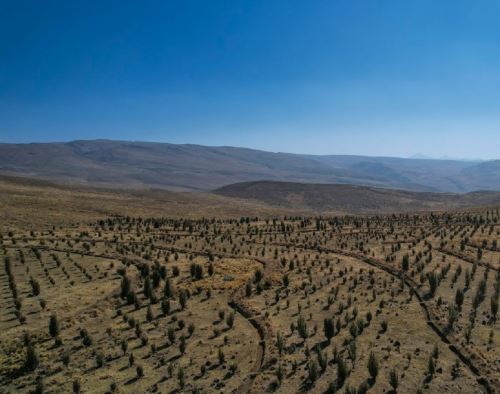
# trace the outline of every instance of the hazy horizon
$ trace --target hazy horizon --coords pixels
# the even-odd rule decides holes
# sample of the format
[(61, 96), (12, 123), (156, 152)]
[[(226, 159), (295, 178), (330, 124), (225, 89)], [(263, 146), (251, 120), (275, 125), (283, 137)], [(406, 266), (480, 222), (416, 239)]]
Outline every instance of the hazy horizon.
[(434, 158), (499, 159), (500, 145), (500, 53), (499, 2), (479, 1), (471, 8), (469, 2), (448, 0), (440, 2), (348, 2), (228, 1), (204, 3), (184, 1), (103, 3), (90, 5), (86, 2), (38, 2), (8, 3), (1, 5), (0, 26), (3, 60), (0, 64), (0, 141), (18, 143), (100, 139), (140, 140), (220, 146), (238, 146), (277, 152), (407, 157), (420, 153)]
[(65, 140), (43, 141), (17, 142), (8, 142), (0, 141), (0, 144), (4, 143), (9, 144), (19, 144), (23, 145), (28, 144), (49, 144), (68, 143), (78, 141), (111, 141), (120, 142), (143, 143), (160, 143), (178, 145), (193, 145), (217, 148), (222, 147), (256, 150), (274, 153), (281, 153), (301, 155), (326, 156), (330, 155), (335, 156), (341, 155), (350, 156), (357, 156), (379, 158), (383, 157), (392, 158), (398, 158), (420, 160), (439, 160), (462, 161), (480, 162), (483, 161), (491, 161), (500, 160), (497, 158), (485, 159), (478, 157), (454, 157), (445, 155), (438, 157), (430, 156), (421, 152), (417, 152), (410, 156), (394, 155), (382, 155), (372, 154), (362, 155), (355, 153), (334, 153), (336, 152), (324, 153), (296, 152), (256, 148), (246, 146), (234, 145), (215, 145), (186, 142), (174, 143), (168, 141), (142, 140), (127, 140), (108, 138), (99, 138), (87, 139), (84, 138), (80, 139), (71, 139)]

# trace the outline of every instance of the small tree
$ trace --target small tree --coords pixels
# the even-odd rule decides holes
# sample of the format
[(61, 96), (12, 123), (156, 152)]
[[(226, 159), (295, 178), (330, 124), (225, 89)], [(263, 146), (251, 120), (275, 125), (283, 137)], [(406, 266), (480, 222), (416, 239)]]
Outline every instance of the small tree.
[(492, 318), (491, 320), (494, 322), (496, 322), (498, 311), (498, 296), (496, 293), (492, 295), (490, 302), (490, 306)]
[(179, 295), (179, 302), (183, 311), (186, 307), (187, 303), (187, 294), (185, 290), (182, 290)]
[(278, 332), (277, 334), (276, 343), (277, 348), (280, 356), (281, 356), (284, 348), (284, 339), (282, 334), (280, 333), (282, 332)]
[(299, 316), (298, 320), (297, 321), (297, 330), (299, 334), (300, 337), (305, 341), (308, 337), (308, 331), (307, 324), (303, 316)]
[(146, 277), (144, 284), (143, 292), (145, 297), (148, 298), (150, 298), (151, 297), (152, 289), (151, 281), (150, 281), (149, 277)]
[(356, 356), (357, 350), (356, 343), (354, 340), (350, 342), (347, 349), (348, 351), (349, 357), (351, 360), (354, 367), (356, 360)]
[(404, 272), (408, 271), (409, 265), (409, 257), (408, 255), (404, 255), (403, 257), (402, 264), (402, 269)]
[(255, 283), (257, 283), (261, 281), (263, 277), (263, 275), (262, 270), (258, 269), (255, 272), (254, 277)]
[(457, 359), (453, 365), (452, 368), (451, 373), (452, 379), (456, 379), (457, 378), (460, 376), (460, 363)]
[(434, 358), (431, 356), (428, 361), (428, 374), (431, 378), (434, 374), (435, 372), (435, 365)]
[(173, 295), (173, 291), (170, 279), (168, 277), (165, 282), (164, 289), (164, 296), (167, 298), (171, 298)]
[(183, 354), (184, 354), (186, 350), (186, 340), (184, 336), (181, 336), (180, 338), (179, 349), (182, 355)]
[(150, 322), (154, 319), (154, 316), (150, 305), (148, 305), (146, 316), (147, 321)]
[(433, 272), (431, 272), (427, 274), (427, 277), (430, 289), (430, 296), (433, 297), (434, 297), (436, 291), (438, 286), (439, 282), (438, 276)]
[(125, 274), (122, 278), (121, 283), (121, 291), (120, 295), (122, 299), (125, 299), (131, 290), (131, 285), (130, 280)]
[(177, 377), (178, 379), (179, 385), (181, 389), (182, 390), (183, 390), (185, 386), (185, 374), (184, 369), (180, 366), (179, 365)]
[(394, 391), (395, 392), (396, 392), (399, 384), (399, 378), (398, 374), (394, 368), (390, 370), (389, 377), (389, 382)]
[(167, 299), (163, 299), (161, 303), (161, 307), (162, 311), (165, 316), (169, 314), (170, 312), (170, 301)]
[(435, 344), (433, 348), (432, 355), (433, 358), (437, 360), (439, 357), (439, 348), (437, 344)]
[(25, 369), (28, 371), (33, 371), (38, 367), (39, 363), (39, 359), (37, 353), (33, 344), (29, 344), (27, 347), (25, 365)]
[(34, 392), (33, 390), (33, 394), (44, 394), (46, 391), (44, 382), (42, 377), (38, 377), (36, 381), (36, 386)]
[(464, 300), (464, 294), (463, 290), (459, 289), (457, 289), (455, 296), (455, 303), (456, 305), (458, 310), (460, 311)]
[(104, 364), (104, 356), (102, 352), (98, 352), (96, 355), (96, 366), (97, 368), (101, 368)]
[(81, 384), (79, 379), (74, 379), (72, 385), (73, 393), (75, 394), (79, 394), (81, 391)]
[(281, 364), (279, 364), (275, 371), (276, 377), (278, 381), (278, 385), (282, 385), (281, 384), (283, 380), (284, 374), (284, 372)]
[(321, 370), (321, 373), (324, 373), (326, 370), (328, 361), (328, 357), (326, 351), (324, 355), (321, 350), (322, 349), (318, 349), (317, 356), (319, 366)]
[(333, 321), (331, 318), (328, 318), (324, 319), (324, 333), (329, 343), (331, 342), (331, 338), (335, 335), (335, 330)]
[(231, 329), (233, 327), (234, 323), (235, 316), (233, 312), (229, 313), (226, 319), (226, 323), (229, 328)]
[(36, 279), (32, 278), (30, 279), (30, 283), (32, 287), (33, 294), (34, 296), (38, 296), (40, 293), (40, 287), (39, 283)]
[(142, 378), (144, 375), (144, 370), (142, 366), (143, 365), (137, 365), (136, 368), (137, 377), (140, 378)]
[(123, 352), (124, 356), (126, 353), (128, 348), (128, 344), (127, 340), (123, 339), (121, 342), (121, 348)]
[(65, 351), (62, 355), (62, 361), (64, 365), (65, 366), (67, 367), (69, 365), (70, 361), (70, 353), (67, 351)]
[(313, 384), (317, 379), (319, 375), (317, 362), (313, 361), (309, 361), (308, 366), (307, 364), (308, 376), (309, 381)]
[(334, 382), (330, 382), (330, 383), (325, 393), (326, 394), (335, 394), (337, 391), (337, 384)]
[(344, 358), (339, 357), (337, 363), (337, 387), (340, 388), (342, 387), (347, 377), (348, 373), (347, 367), (343, 359)]
[(450, 331), (453, 329), (453, 326), (456, 320), (458, 319), (459, 315), (459, 309), (453, 305), (451, 305), (448, 310), (448, 321), (447, 330)]
[(60, 332), (59, 323), (56, 315), (54, 314), (53, 313), (50, 317), (49, 322), (49, 334), (54, 338), (58, 336)]
[(167, 336), (169, 340), (170, 344), (172, 344), (174, 343), (176, 338), (175, 331), (173, 327), (168, 327), (167, 332)]
[(225, 361), (225, 357), (224, 353), (220, 347), (218, 350), (218, 356), (219, 364), (222, 365), (223, 365)]
[(378, 362), (373, 351), (371, 351), (369, 357), (367, 367), (370, 375), (373, 381), (376, 381), (377, 376), (379, 371)]

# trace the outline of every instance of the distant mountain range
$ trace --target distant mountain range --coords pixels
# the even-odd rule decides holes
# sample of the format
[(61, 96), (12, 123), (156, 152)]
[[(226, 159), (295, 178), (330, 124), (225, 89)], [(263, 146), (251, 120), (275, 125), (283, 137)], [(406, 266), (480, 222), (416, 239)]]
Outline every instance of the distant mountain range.
[(269, 152), (235, 147), (212, 147), (186, 144), (182, 145), (163, 143), (96, 140), (59, 143), (0, 144), (0, 174), (31, 177), (65, 183), (124, 188), (154, 188), (191, 191), (208, 191), (233, 183), (263, 180), (329, 184), (337, 183), (417, 191), (452, 192), (464, 193), (479, 190), (500, 190), (500, 160), (477, 162), (453, 160), (415, 159), (342, 155), (311, 155)]
[(446, 155), (440, 157), (436, 157), (428, 156), (424, 154), (420, 153), (417, 153), (409, 157), (410, 159), (437, 160), (453, 160), (457, 161), (474, 162), (478, 163), (481, 162), (486, 161), (486, 160), (475, 158), (465, 158), (453, 157)]

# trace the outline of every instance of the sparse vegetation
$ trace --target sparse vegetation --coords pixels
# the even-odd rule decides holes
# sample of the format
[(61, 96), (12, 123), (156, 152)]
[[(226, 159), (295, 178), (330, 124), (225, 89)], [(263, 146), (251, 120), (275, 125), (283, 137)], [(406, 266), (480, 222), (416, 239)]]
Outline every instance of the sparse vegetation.
[[(44, 390), (51, 391), (59, 381), (64, 392), (118, 391), (125, 392), (185, 390), (192, 392), (233, 391), (243, 387), (257, 391), (299, 392), (302, 387), (314, 392), (412, 391), (417, 386), (432, 392), (451, 390), (474, 393), (486, 388), (464, 360), (468, 360), (491, 387), (499, 383), (492, 365), (499, 358), (497, 349), (500, 252), (491, 247), (500, 230), (498, 210), (476, 212), (424, 215), (259, 218), (255, 217), (199, 219), (117, 217), (35, 231), (19, 229), (2, 233), (0, 249), (3, 261), (3, 310), (0, 384), (12, 391), (34, 390), (43, 383)], [(50, 371), (52, 379), (35, 379), (43, 371)], [(263, 365), (271, 365), (265, 374)]]

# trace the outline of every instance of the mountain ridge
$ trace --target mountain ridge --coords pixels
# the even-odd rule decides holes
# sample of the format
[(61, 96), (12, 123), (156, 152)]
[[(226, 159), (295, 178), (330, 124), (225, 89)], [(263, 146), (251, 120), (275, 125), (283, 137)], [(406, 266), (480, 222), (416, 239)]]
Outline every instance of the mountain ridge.
[(173, 190), (198, 191), (209, 191), (232, 183), (266, 180), (311, 183), (341, 183), (419, 191), (452, 192), (468, 192), (476, 190), (500, 190), (500, 160), (476, 163), (460, 161), (431, 159), (427, 160), (391, 157), (350, 155), (315, 155), (265, 151), (249, 148), (225, 146), (208, 146), (193, 144), (175, 144), (154, 142), (122, 141), (100, 139), (50, 143), (0, 144), (0, 173), (6, 175), (34, 177), (58, 182), (97, 186), (138, 188), (151, 187)]

